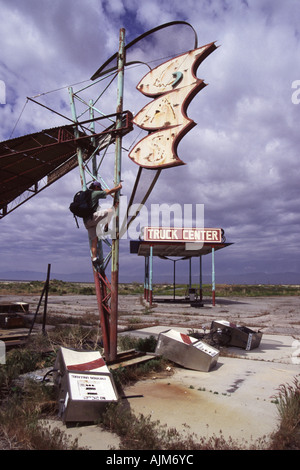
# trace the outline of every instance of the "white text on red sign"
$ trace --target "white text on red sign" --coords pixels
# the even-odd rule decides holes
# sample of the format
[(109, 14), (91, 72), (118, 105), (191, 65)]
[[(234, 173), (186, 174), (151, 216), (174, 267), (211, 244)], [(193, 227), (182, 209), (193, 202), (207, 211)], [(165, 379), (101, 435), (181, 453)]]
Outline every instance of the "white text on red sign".
[(173, 242), (199, 242), (222, 243), (222, 234), (220, 228), (165, 228), (145, 227), (144, 232), (144, 240), (156, 242), (160, 241)]

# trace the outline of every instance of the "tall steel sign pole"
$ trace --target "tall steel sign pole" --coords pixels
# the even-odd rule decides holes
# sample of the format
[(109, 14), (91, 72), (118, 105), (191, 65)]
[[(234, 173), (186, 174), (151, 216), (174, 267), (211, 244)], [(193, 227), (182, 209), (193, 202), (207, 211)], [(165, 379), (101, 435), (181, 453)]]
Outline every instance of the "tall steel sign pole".
[[(117, 333), (118, 311), (118, 293), (119, 271), (119, 207), (120, 191), (117, 191), (114, 198), (115, 214), (115, 236), (112, 242), (111, 276), (111, 310), (110, 333), (110, 361), (116, 360), (117, 354)], [(118, 64), (118, 79), (117, 102), (117, 114), (116, 129), (121, 128), (122, 124), (123, 101), (124, 81), (125, 49), (125, 29), (120, 29), (119, 41)], [(115, 149), (115, 157), (114, 180), (115, 185), (119, 184), (121, 180), (121, 167), (122, 145), (122, 136), (121, 132), (116, 132)]]
[[(143, 168), (156, 169), (154, 184), (162, 168), (167, 168), (183, 164), (182, 160), (177, 156), (177, 148), (181, 139), (195, 124), (187, 115), (187, 108), (191, 100), (205, 85), (204, 81), (197, 78), (196, 71), (201, 62), (216, 48), (214, 42), (204, 46), (179, 55), (153, 69), (142, 79), (137, 87), (141, 93), (154, 99), (155, 105), (150, 101), (129, 123), (148, 131), (148, 135), (135, 145), (128, 156), (133, 161), (140, 167), (139, 176)], [(100, 320), (106, 361), (112, 362), (117, 360), (118, 293), (119, 275), (119, 241), (122, 229), (119, 224), (119, 208), (120, 192), (116, 191), (114, 198), (114, 207), (115, 211), (114, 230), (109, 257), (111, 257), (111, 278), (110, 283), (106, 277), (104, 262), (100, 270), (94, 270), (95, 283), (100, 315)], [(110, 131), (115, 143), (114, 185), (118, 186), (121, 180), (122, 137), (126, 128), (122, 125), (124, 81), (124, 72), (126, 61), (125, 53), (127, 49), (157, 30), (177, 24), (184, 24), (190, 27), (186, 22), (172, 22), (150, 31), (125, 46), (125, 29), (120, 29), (119, 36), (119, 48), (117, 53), (97, 70), (91, 79), (94, 80), (112, 70), (117, 70), (117, 100), (115, 128)], [(79, 145), (77, 151), (83, 189), (87, 188), (84, 177), (83, 153)], [(77, 122), (72, 90), (70, 92), (74, 124)], [(97, 176), (96, 160), (93, 160), (93, 178)], [(144, 198), (143, 204), (152, 190), (153, 184)], [(150, 262), (150, 275), (152, 271), (152, 256)], [(89, 103), (90, 111), (95, 108)], [(151, 297), (151, 278), (149, 289)], [(93, 121), (93, 114), (89, 115)], [(126, 132), (132, 130), (128, 128)]]

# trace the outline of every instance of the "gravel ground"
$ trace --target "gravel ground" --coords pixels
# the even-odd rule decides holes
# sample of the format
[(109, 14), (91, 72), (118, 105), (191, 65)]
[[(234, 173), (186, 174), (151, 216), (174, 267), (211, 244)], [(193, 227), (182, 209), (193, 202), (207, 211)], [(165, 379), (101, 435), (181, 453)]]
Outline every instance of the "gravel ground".
[[(136, 330), (153, 326), (160, 326), (186, 328), (193, 330), (209, 328), (213, 320), (226, 320), (263, 332), (263, 342), (258, 350), (248, 351), (244, 359), (241, 354), (230, 357), (221, 357), (216, 368), (209, 373), (192, 371), (182, 368), (175, 367), (173, 375), (166, 378), (155, 376), (134, 385), (125, 390), (126, 395), (139, 395), (143, 397), (129, 400), (131, 408), (137, 415), (141, 413), (184, 432), (187, 426), (190, 431), (206, 437), (218, 434), (221, 430), (225, 438), (230, 436), (243, 442), (259, 439), (268, 435), (275, 430), (278, 424), (277, 410), (270, 398), (281, 383), (290, 383), (295, 375), (299, 374), (299, 365), (291, 363), (292, 345), (293, 339), (300, 339), (300, 304), (298, 296), (272, 297), (244, 297), (216, 298), (216, 305), (212, 307), (210, 299), (204, 299), (204, 306), (198, 308), (182, 303), (177, 304), (154, 300), (151, 309), (140, 296), (127, 295), (119, 297), (119, 331)], [(98, 322), (98, 308), (95, 296), (49, 296), (47, 315), (63, 317), (68, 324), (70, 318), (85, 316), (94, 319), (94, 325)], [(94, 426), (81, 426), (66, 431), (73, 438), (80, 436), (79, 443), (92, 449), (107, 450), (113, 447), (118, 448), (119, 440), (117, 436), (107, 433)], [(34, 313), (39, 300), (39, 296), (0, 296), (0, 302), (22, 301), (29, 303), (29, 312)], [(52, 424), (65, 429), (61, 421), (55, 420)]]
[[(230, 321), (269, 334), (287, 334), (300, 339), (300, 300), (299, 296), (246, 297), (216, 298), (216, 305), (212, 306), (210, 299), (204, 299), (204, 307), (193, 307), (188, 303), (181, 303), (165, 302), (169, 297), (154, 299), (152, 307), (145, 303), (142, 297), (138, 295), (120, 295), (119, 300), (119, 316), (118, 323), (120, 332), (129, 329), (139, 329), (146, 326), (158, 325), (196, 329), (205, 327), (209, 328), (213, 320), (221, 319)], [(47, 315), (65, 317), (67, 324), (69, 317), (74, 318), (83, 316), (93, 318), (96, 323), (99, 315), (96, 297), (92, 296), (77, 295), (53, 296), (48, 297)], [(29, 310), (33, 314), (39, 301), (39, 296), (0, 296), (0, 302), (23, 301), (29, 303)], [(43, 312), (42, 306), (39, 313)]]

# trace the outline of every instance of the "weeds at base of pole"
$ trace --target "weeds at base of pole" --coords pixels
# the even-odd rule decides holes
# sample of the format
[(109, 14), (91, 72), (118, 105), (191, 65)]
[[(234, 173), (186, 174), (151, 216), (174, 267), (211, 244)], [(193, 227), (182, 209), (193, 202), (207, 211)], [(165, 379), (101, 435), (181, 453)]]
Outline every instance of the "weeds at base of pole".
[(180, 433), (174, 428), (169, 428), (158, 421), (152, 421), (150, 416), (138, 415), (134, 415), (128, 407), (122, 403), (118, 403), (109, 406), (102, 418), (100, 425), (105, 429), (116, 434), (120, 437), (121, 443), (118, 450), (156, 450), (169, 451), (173, 450), (182, 451), (186, 450), (190, 451), (197, 450), (262, 450), (266, 448), (266, 441), (262, 439), (250, 445), (238, 442), (231, 438), (225, 438), (220, 430), (219, 435), (214, 435), (208, 438), (204, 437), (199, 437), (194, 433), (189, 433), (188, 430)]
[[(21, 374), (54, 365), (58, 344), (62, 337), (53, 333), (51, 337), (32, 338), (25, 347), (16, 349), (8, 352), (6, 364), (0, 366), (0, 449), (21, 450), (80, 450), (77, 439), (71, 442), (67, 434), (56, 428), (52, 429), (41, 422), (57, 415), (57, 405), (54, 389), (45, 384), (27, 379), (20, 385), (18, 380)], [(230, 438), (225, 438), (221, 433), (209, 438), (199, 437), (194, 434), (180, 433), (174, 428), (169, 429), (158, 421), (152, 421), (150, 416), (135, 416), (124, 402), (108, 406), (99, 424), (120, 437), (120, 450), (259, 450), (300, 450), (300, 383), (296, 377), (292, 385), (281, 385), (275, 398), (280, 420), (279, 429), (269, 437), (260, 439), (254, 443), (239, 443)], [(150, 373), (165, 370), (167, 365), (162, 361), (155, 359), (144, 365), (133, 368), (130, 373), (122, 368), (114, 373), (121, 387), (145, 377)], [(92, 340), (85, 329), (76, 329), (63, 337), (67, 346), (82, 345), (92, 349)]]

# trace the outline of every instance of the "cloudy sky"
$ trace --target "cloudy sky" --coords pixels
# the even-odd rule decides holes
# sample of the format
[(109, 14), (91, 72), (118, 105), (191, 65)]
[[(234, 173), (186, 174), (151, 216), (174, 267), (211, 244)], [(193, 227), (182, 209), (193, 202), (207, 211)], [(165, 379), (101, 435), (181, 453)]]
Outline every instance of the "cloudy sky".
[[(25, 99), (40, 95), (36, 100), (71, 118), (67, 86), (72, 85), (75, 90), (90, 83), (90, 77), (118, 48), (120, 28), (125, 27), (127, 43), (148, 30), (166, 22), (181, 20), (191, 23), (197, 33), (199, 46), (215, 41), (219, 47), (199, 67), (197, 75), (208, 84), (189, 104), (188, 116), (198, 124), (181, 141), (177, 154), (187, 165), (163, 171), (148, 202), (149, 206), (160, 203), (190, 205), (204, 204), (204, 222), (206, 227), (223, 227), (227, 241), (235, 243), (216, 255), (216, 281), (219, 275), (257, 273), (300, 272), (298, 240), (299, 224), (299, 166), (300, 84), (300, 31), (299, 27), (300, 1), (293, 0), (116, 0), (0, 0), (1, 26), (0, 79), (2, 84), (0, 140), (4, 140), (69, 122)], [(0, 221), (0, 272), (28, 270), (46, 272), (49, 262), (54, 273), (91, 272), (86, 230), (81, 226), (78, 230), (68, 208), (71, 199), (80, 186), (79, 173), (76, 169)], [(136, 113), (148, 101), (134, 88), (149, 69), (143, 66), (125, 71), (124, 108)], [(121, 242), (121, 280), (142, 280), (143, 261), (129, 254), (129, 240)], [(122, 161), (123, 197), (129, 197), (138, 167), (129, 160), (125, 148)], [(114, 113), (116, 106), (116, 83), (97, 104), (104, 113)], [(170, 267), (155, 260), (154, 280), (165, 280)], [(172, 39), (165, 37), (156, 51), (163, 55)], [(113, 185), (113, 175), (108, 164), (104, 176), (109, 186)], [(99, 90), (92, 87), (88, 91), (92, 100), (98, 96)], [(208, 256), (204, 266), (209, 272), (211, 260)], [(129, 134), (126, 141), (126, 147), (134, 137)], [(5, 103), (3, 97), (3, 84), (5, 84)]]

